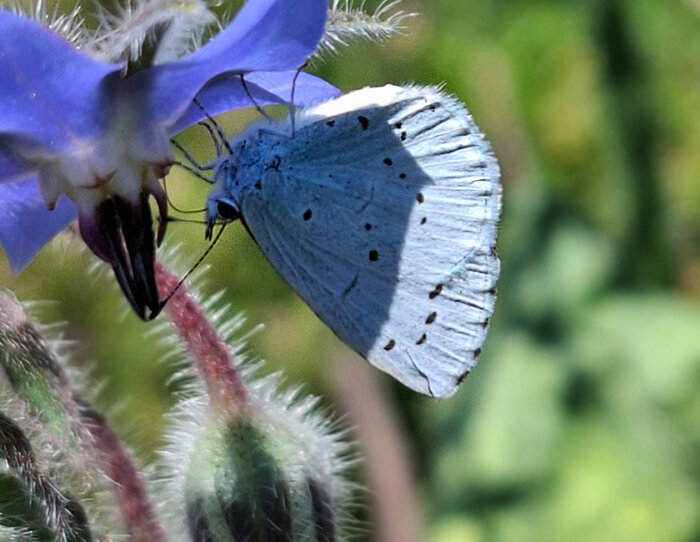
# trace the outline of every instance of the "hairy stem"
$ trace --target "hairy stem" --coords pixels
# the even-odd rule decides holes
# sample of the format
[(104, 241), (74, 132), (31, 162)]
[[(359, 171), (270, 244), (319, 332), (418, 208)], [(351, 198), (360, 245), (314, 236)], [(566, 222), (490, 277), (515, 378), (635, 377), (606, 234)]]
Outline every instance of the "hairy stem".
[(244, 410), (247, 402), (248, 394), (240, 375), (234, 365), (229, 347), (222, 341), (213, 325), (209, 321), (203, 311), (187, 291), (184, 285), (179, 285), (178, 277), (171, 272), (160, 262), (155, 262), (156, 281), (162, 298), (166, 297), (177, 288), (176, 292), (171, 296), (163, 311), (167, 315), (191, 356), (195, 367), (205, 383), (213, 408), (224, 408), (230, 416), (237, 416)]
[(146, 493), (145, 487), (129, 454), (125, 449), (117, 435), (109, 428), (104, 417), (94, 410), (86, 406), (81, 411), (81, 416), (85, 425), (92, 435), (95, 447), (99, 453), (106, 475), (114, 482), (112, 490), (117, 500), (122, 517), (131, 537), (132, 542), (166, 542), (167, 538), (163, 526), (157, 521), (155, 513)]

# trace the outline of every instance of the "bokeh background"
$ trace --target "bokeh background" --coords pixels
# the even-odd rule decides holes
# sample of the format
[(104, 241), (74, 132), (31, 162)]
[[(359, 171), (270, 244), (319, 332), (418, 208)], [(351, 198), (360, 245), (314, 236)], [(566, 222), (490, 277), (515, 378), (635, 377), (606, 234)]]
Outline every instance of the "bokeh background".
[[(405, 34), (383, 45), (361, 44), (314, 63), (311, 69), (345, 90), (387, 83), (441, 84), (464, 101), (493, 144), (503, 169), (504, 209), (498, 246), (503, 268), (495, 316), (479, 365), (453, 399), (438, 401), (416, 396), (367, 366), (342, 346), (277, 276), (241, 228), (231, 228), (210, 256), (199, 287), (206, 298), (225, 288), (221, 304), (246, 313), (249, 331), (262, 322), (266, 327), (250, 338), (250, 355), (267, 359), (266, 371), (283, 370), (289, 383), (302, 383), (355, 427), (366, 461), (356, 474), (371, 490), (360, 496), (358, 540), (460, 542), (593, 541), (700, 542), (700, 2), (696, 0), (405, 0), (403, 9), (421, 14), (407, 21)], [(43, 301), (34, 310), (44, 322), (64, 321), (66, 338), (76, 341), (74, 362), (103, 384), (95, 399), (144, 464), (153, 458), (176, 384), (168, 383), (174, 367), (161, 361), (168, 349), (152, 340), (149, 327), (129, 314), (110, 274), (94, 272), (93, 258), (68, 236), (55, 240), (20, 277), (11, 276), (6, 259), (0, 252), (0, 284), (25, 300)], [(181, 271), (206, 248), (201, 225), (172, 224), (170, 244), (181, 244)], [(208, 189), (190, 176), (176, 171), (169, 179), (170, 196), (180, 207), (200, 208)], [(180, 140), (201, 158), (213, 151), (202, 131), (192, 130)], [(235, 131), (255, 116), (244, 111), (224, 118), (225, 129)]]

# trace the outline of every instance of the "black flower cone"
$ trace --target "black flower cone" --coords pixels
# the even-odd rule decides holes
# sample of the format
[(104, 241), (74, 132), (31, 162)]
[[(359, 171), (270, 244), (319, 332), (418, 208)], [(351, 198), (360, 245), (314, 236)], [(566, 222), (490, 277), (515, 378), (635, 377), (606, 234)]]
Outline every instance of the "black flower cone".
[[(130, 201), (116, 195), (102, 201), (91, 214), (81, 214), (79, 221), (81, 235), (93, 252), (112, 266), (117, 280), (132, 308), (144, 320), (151, 320), (158, 315), (162, 307), (156, 286), (154, 268), (156, 241), (153, 231), (152, 215), (149, 203), (149, 193), (144, 191), (136, 202)], [(158, 243), (163, 238), (166, 222), (163, 218), (158, 233)], [(163, 207), (159, 206), (161, 215), (164, 213)]]

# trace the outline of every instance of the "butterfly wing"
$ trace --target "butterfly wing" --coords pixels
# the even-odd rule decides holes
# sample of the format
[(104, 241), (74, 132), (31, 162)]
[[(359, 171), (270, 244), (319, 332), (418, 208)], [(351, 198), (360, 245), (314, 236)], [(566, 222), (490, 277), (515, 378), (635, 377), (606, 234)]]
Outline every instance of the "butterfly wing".
[(414, 390), (440, 398), (452, 394), (477, 361), (493, 309), (499, 262), (494, 250), (501, 200), (498, 164), (487, 143), (462, 104), (436, 88), (386, 87), (360, 90), (306, 111), (298, 118), (294, 137), (262, 133), (255, 151), (258, 172), (237, 188), (242, 217), (255, 240), (281, 275), (339, 337), (375, 365)]

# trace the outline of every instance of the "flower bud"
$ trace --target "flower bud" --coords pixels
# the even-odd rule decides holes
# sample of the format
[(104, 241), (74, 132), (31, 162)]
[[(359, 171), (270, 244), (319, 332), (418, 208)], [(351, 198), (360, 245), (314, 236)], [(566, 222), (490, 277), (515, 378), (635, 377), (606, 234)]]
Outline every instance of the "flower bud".
[[(106, 419), (98, 413), (73, 389), (63, 363), (27, 316), (12, 294), (0, 290), (0, 385), (0, 400), (7, 412), (0, 412), (0, 541), (53, 540), (61, 542), (89, 542), (94, 539), (107, 540), (124, 528), (132, 542), (163, 542), (167, 539), (149, 501), (143, 481), (124, 446), (107, 424)], [(93, 538), (90, 523), (95, 530)]]
[[(192, 541), (239, 542), (249, 541), (289, 542), (296, 541), (331, 542), (337, 539), (337, 517), (332, 488), (338, 484), (327, 464), (338, 459), (317, 457), (319, 449), (313, 450), (318, 442), (304, 441), (299, 434), (293, 434), (283, 419), (253, 416), (231, 420), (217, 420), (203, 432), (193, 450), (185, 477), (185, 497), (188, 527)], [(326, 450), (332, 453), (332, 447)]]
[(292, 540), (291, 489), (284, 470), (284, 465), (267, 449), (265, 436), (246, 420), (235, 420), (224, 425), (208, 439), (201, 441), (192, 460), (186, 495), (189, 528), (194, 539), (243, 541), (252, 540), (286, 541)]
[(0, 291), (0, 379), (7, 382), (20, 402), (26, 405), (28, 410), (53, 436), (64, 451), (76, 450), (76, 442), (81, 436), (76, 421), (72, 395), (67, 378), (55, 355), (39, 332), (29, 321), (24, 311), (16, 299), (10, 292)]
[(240, 416), (210, 415), (209, 422), (201, 425), (193, 443), (180, 443), (187, 456), (177, 458), (175, 438), (171, 448), (170, 461), (182, 461), (182, 478), (169, 485), (171, 491), (184, 487), (184, 506), (189, 539), (199, 542), (332, 542), (339, 539), (339, 521), (349, 493), (347, 484), (341, 477), (348, 464), (347, 455), (348, 447), (329, 429), (330, 424), (315, 411), (313, 401), (299, 402), (293, 394), (264, 394), (254, 394), (256, 398)]
[[(67, 542), (89, 542), (93, 540), (84, 509), (78, 501), (62, 493), (51, 480), (39, 471), (30, 442), (20, 427), (8, 417), (0, 412), (0, 494), (0, 535), (6, 536), (1, 540), (59, 540)], [(2, 527), (7, 528), (6, 532), (2, 533)]]

